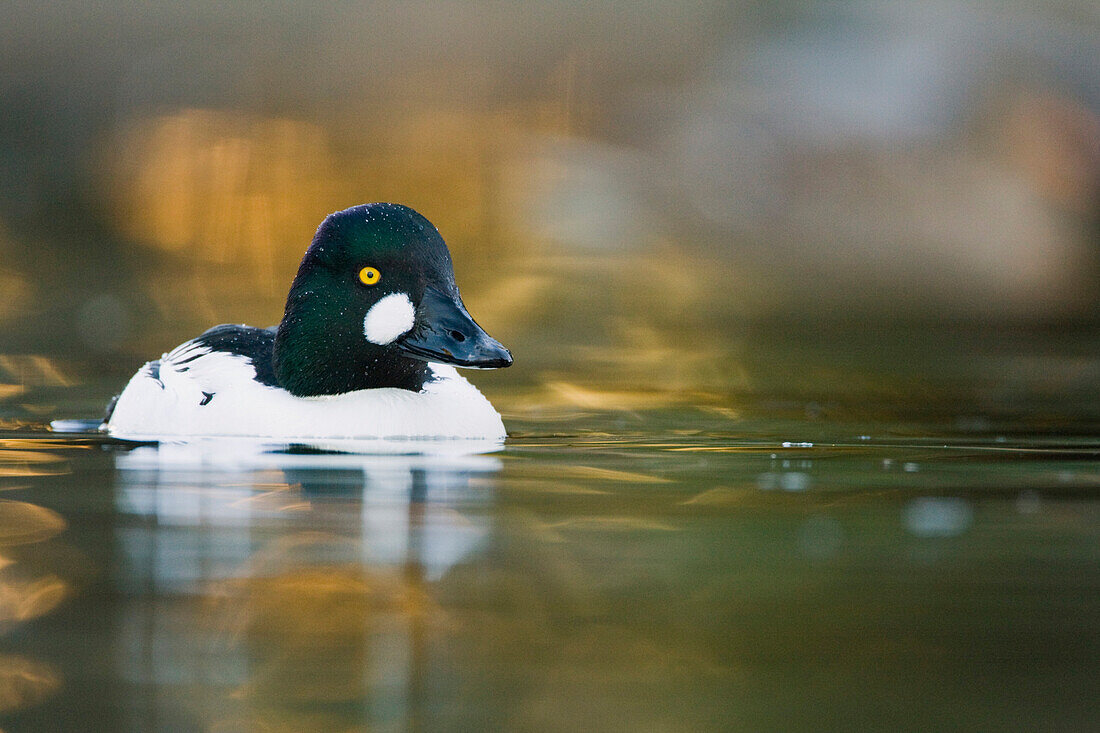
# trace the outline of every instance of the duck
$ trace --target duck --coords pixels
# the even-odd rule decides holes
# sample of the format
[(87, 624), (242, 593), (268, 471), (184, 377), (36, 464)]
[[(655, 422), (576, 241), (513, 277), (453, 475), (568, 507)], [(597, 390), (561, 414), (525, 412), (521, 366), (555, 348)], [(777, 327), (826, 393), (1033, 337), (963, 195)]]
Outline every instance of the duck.
[(292, 282), (280, 324), (266, 328), (232, 324), (218, 325), (142, 366), (110, 404), (100, 430), (117, 439), (140, 441), (241, 437), (291, 441), (316, 439), (460, 438), (501, 442), (507, 435), (500, 413), (456, 368), (495, 369), (512, 365), (512, 353), (474, 321), (464, 305), (456, 284), (450, 252), (436, 227), (414, 209), (395, 203), (366, 203), (336, 212), (322, 220)]

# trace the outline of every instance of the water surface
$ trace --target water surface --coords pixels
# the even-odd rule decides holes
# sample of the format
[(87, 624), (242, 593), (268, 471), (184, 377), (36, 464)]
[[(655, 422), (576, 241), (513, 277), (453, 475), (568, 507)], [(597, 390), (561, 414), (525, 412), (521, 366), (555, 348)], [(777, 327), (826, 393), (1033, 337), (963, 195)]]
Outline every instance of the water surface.
[(912, 422), (816, 418), (813, 414), (761, 417), (702, 404), (631, 410), (569, 410), (508, 418), (513, 435), (504, 450), (490, 454), (376, 455), (218, 446), (118, 444), (97, 435), (49, 433), (43, 425), (10, 420), (0, 439), (0, 605), (4, 633), (0, 664), (0, 703), (11, 730), (633, 730), (1083, 730), (1095, 722), (1100, 662), (1100, 462), (1096, 438), (1050, 422), (1021, 436), (988, 419)]

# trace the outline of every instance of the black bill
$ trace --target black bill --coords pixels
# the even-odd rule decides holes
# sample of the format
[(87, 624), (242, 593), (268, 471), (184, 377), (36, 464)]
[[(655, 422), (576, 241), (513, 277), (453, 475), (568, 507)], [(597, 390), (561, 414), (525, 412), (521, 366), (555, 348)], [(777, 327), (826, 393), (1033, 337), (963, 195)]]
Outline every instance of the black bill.
[(501, 344), (486, 333), (471, 317), (457, 295), (452, 297), (433, 288), (428, 288), (418, 308), (416, 318), (417, 326), (394, 344), (404, 352), (418, 359), (467, 367), (487, 369), (509, 367), (513, 361), (510, 352)]

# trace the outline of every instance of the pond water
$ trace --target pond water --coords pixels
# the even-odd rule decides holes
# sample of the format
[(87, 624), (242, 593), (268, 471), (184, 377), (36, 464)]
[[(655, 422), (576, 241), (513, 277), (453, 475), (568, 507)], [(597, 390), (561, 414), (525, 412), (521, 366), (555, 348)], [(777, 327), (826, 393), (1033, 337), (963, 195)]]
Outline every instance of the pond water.
[[(0, 615), (0, 704), (9, 730), (212, 731), (479, 730), (1084, 730), (1095, 724), (1100, 661), (1100, 446), (1080, 420), (901, 419), (886, 409), (831, 417), (817, 404), (760, 403), (745, 409), (688, 404), (506, 415), (512, 436), (501, 451), (481, 454), (407, 446), (384, 456), (238, 444), (139, 446), (115, 443), (93, 432), (59, 433), (28, 418), (9, 418), (0, 436)], [(65, 392), (75, 414), (99, 391)]]

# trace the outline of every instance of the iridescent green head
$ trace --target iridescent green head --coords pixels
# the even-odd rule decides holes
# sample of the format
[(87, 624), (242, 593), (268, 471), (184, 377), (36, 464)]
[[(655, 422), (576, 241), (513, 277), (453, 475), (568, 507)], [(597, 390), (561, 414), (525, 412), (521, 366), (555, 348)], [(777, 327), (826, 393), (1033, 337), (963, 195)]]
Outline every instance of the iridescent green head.
[(357, 206), (330, 215), (321, 224), (299, 267), (288, 297), (285, 312), (276, 337), (274, 363), (276, 377), (282, 386), (296, 395), (335, 394), (374, 387), (397, 387), (419, 391), (430, 376), (426, 362), (446, 363), (464, 367), (497, 368), (511, 365), (511, 353), (476, 324), (465, 309), (455, 283), (452, 261), (444, 240), (429, 221), (407, 206), (377, 203)]

